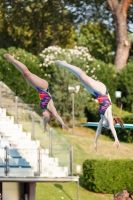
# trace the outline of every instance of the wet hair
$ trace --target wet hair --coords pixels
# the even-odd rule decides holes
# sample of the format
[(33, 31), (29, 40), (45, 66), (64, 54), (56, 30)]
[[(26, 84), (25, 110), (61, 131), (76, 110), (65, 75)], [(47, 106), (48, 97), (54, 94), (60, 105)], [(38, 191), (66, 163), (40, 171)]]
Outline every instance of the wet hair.
[(114, 193), (114, 198), (121, 197), (123, 197), (123, 192), (119, 192), (115, 194)]
[(112, 196), (115, 198), (117, 198), (117, 193)]
[(131, 191), (128, 189), (123, 189), (126, 190), (128, 192), (129, 196), (129, 198), (131, 198), (132, 200)]
[(120, 124), (121, 127), (124, 131), (124, 124), (122, 119), (121, 118), (121, 114), (123, 106), (122, 102), (121, 104), (120, 102), (120, 108), (119, 112), (120, 110), (119, 116), (113, 116), (114, 127), (117, 123)]
[(120, 117), (114, 116), (113, 117), (114, 127), (118, 122), (123, 130), (124, 129), (124, 125), (123, 121)]
[(53, 120), (55, 117), (51, 111), (50, 118), (50, 120)]
[(45, 111), (49, 112), (50, 116), (50, 117), (49, 121), (54, 119), (54, 117), (53, 113), (49, 110), (48, 109), (44, 111), (45, 113)]

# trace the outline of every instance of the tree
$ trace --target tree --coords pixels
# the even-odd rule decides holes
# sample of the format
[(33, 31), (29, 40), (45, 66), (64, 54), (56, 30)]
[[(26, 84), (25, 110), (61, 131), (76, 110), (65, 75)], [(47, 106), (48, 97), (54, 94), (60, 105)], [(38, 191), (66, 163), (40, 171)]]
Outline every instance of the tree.
[[(86, 23), (87, 21), (95, 23), (98, 22), (103, 23), (111, 30), (115, 30), (116, 36), (116, 44), (115, 59), (114, 63), (116, 67), (117, 70), (119, 71), (126, 65), (129, 54), (129, 52), (131, 45), (128, 37), (129, 25), (133, 18), (132, 15), (132, 11), (133, 3), (129, 0), (88, 0), (83, 1), (77, 0), (68, 0), (70, 9), (69, 10), (73, 15), (73, 20), (77, 23)], [(71, 5), (72, 5), (75, 9), (71, 9)]]
[(103, 61), (107, 63), (113, 63), (114, 59), (114, 52), (116, 47), (115, 42), (115, 40), (114, 31), (111, 32), (107, 27), (107, 26), (99, 22), (95, 23), (89, 22), (86, 25), (82, 24), (79, 30), (79, 33), (77, 39), (78, 40), (77, 43), (79, 46), (84, 46), (88, 48), (91, 55), (95, 58)]
[(129, 52), (131, 45), (130, 41), (128, 37), (127, 28), (127, 14), (128, 8), (131, 2), (131, 0), (120, 0), (122, 1), (114, 0), (107, 0), (108, 3), (113, 16), (115, 29), (116, 35), (117, 48), (116, 51), (115, 61), (114, 63), (118, 71), (120, 71), (126, 65), (129, 54)]
[(122, 69), (120, 73), (118, 73), (117, 80), (118, 81), (117, 85), (118, 91), (119, 89), (122, 93), (122, 97), (121, 99), (123, 106), (124, 109), (130, 112), (133, 112), (133, 92), (132, 87), (133, 89), (133, 83), (132, 79), (133, 71), (132, 63), (128, 63), (126, 67)]
[(15, 0), (10, 1), (8, 0), (3, 0), (0, 6), (0, 18), (1, 16), (0, 23), (1, 21), (0, 28), (0, 48), (7, 48), (11, 46), (15, 46), (17, 48), (21, 48), (26, 50), (34, 54), (34, 55), (38, 55), (43, 49), (51, 45), (58, 45), (62, 47), (73, 47), (75, 44), (76, 33), (73, 24), (69, 21), (67, 16), (68, 14), (66, 9), (63, 4), (61, 0), (50, 0), (52, 1), (42, 0), (38, 1), (34, 0), (23, 1)]

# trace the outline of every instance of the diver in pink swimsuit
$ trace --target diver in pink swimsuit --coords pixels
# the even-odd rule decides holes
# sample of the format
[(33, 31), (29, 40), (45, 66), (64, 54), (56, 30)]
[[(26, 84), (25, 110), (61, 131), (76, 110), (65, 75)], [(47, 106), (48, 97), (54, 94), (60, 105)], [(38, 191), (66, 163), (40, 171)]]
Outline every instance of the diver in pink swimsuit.
[[(114, 120), (112, 114), (112, 110), (111, 99), (105, 85), (101, 82), (95, 80), (88, 76), (79, 68), (75, 66), (69, 64), (65, 61), (63, 61), (57, 60), (55, 63), (64, 68), (68, 70), (75, 75), (89, 92), (93, 95), (95, 95), (98, 100), (99, 104), (99, 111), (98, 109), (101, 118), (98, 125), (94, 141), (94, 147), (97, 151), (97, 141), (100, 134), (103, 126), (106, 128), (111, 130), (113, 134), (115, 141), (114, 143), (117, 148), (120, 146), (117, 136), (116, 131), (114, 127)], [(116, 125), (116, 122), (115, 123)]]
[(36, 75), (30, 72), (26, 66), (22, 63), (14, 58), (14, 57), (9, 54), (4, 54), (4, 57), (18, 69), (24, 77), (31, 87), (37, 90), (39, 94), (40, 100), (40, 106), (43, 110), (42, 116), (43, 114), (44, 133), (46, 130), (46, 126), (48, 121), (50, 121), (54, 117), (58, 118), (57, 119), (61, 124), (63, 129), (69, 130), (68, 129), (68, 127), (67, 127), (58, 113), (55, 107), (51, 96), (48, 92), (47, 90), (48, 88), (48, 82), (46, 80), (42, 79)]

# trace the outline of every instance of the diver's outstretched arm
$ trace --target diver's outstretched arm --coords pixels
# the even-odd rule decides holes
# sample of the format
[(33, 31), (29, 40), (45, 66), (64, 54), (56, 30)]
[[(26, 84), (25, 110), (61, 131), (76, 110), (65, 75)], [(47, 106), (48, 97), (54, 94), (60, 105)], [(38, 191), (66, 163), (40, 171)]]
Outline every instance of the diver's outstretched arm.
[(113, 135), (115, 140), (114, 144), (118, 149), (120, 145), (119, 142), (116, 131), (114, 127), (114, 125), (112, 113), (112, 106), (109, 106), (105, 113), (105, 117), (107, 118), (109, 125), (109, 127)]
[(48, 108), (56, 118), (60, 123), (62, 125), (62, 129), (68, 130), (68, 128), (65, 124), (61, 117), (58, 113), (56, 109), (52, 100), (51, 100), (48, 106)]
[(102, 129), (102, 119), (101, 119), (98, 124), (98, 127), (97, 128), (95, 137), (94, 142), (94, 147), (97, 152), (97, 141)]

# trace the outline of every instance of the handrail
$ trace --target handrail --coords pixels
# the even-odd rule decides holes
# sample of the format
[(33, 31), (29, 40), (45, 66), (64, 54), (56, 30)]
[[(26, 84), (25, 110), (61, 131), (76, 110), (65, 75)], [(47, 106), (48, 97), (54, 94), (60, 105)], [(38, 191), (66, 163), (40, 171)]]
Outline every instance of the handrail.
[[(1, 81), (0, 84), (0, 107), (6, 109), (7, 115), (12, 116), (14, 116), (15, 123), (19, 124), (21, 125), (22, 123), (23, 132), (30, 132), (32, 135), (32, 140), (39, 140), (42, 149), (49, 149), (50, 151), (50, 156), (57, 157), (59, 158), (59, 164), (62, 166), (68, 166), (69, 172), (70, 172), (71, 161), (70, 160), (70, 146), (69, 142), (56, 131), (52, 128), (52, 137), (51, 134), (51, 128), (52, 127), (48, 126), (48, 132), (44, 133), (43, 132), (43, 128), (42, 117), (34, 111), (34, 110), (31, 106), (31, 104), (27, 104), (20, 98), (5, 84)], [(51, 136), (51, 140), (50, 142), (50, 138)]]

